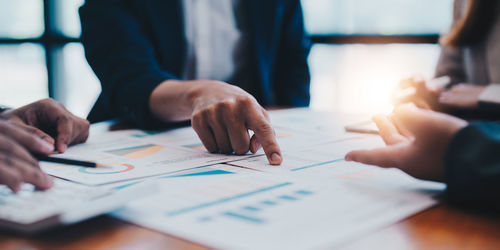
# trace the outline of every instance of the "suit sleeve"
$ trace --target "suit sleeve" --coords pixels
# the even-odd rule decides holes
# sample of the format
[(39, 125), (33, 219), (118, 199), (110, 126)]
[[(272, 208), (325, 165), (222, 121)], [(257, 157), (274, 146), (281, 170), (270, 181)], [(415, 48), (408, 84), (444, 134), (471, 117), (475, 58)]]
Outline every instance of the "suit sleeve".
[(115, 116), (141, 127), (149, 127), (155, 123), (159, 123), (150, 112), (149, 105), (149, 97), (155, 87), (165, 80), (176, 78), (171, 74), (161, 69), (155, 59), (153, 47), (146, 37), (144, 31), (130, 10), (129, 1), (115, 0), (87, 0), (85, 4), (80, 10), (80, 14), (82, 26), (82, 41), (85, 48), (86, 58), (101, 82), (103, 103)]
[(459, 48), (454, 48), (447, 45), (442, 45), (440, 54), (435, 72), (435, 77), (448, 76), (451, 78), (451, 84), (455, 84), (463, 82), (466, 82), (466, 78), (465, 71), (463, 63), (463, 59), (462, 50)]
[(479, 97), (479, 109), (484, 112), (490, 114), (490, 116), (494, 119), (498, 120), (498, 117), (500, 117), (500, 84), (498, 83), (491, 83), (493, 84), (489, 84)]
[(452, 140), (445, 158), (447, 190), (447, 196), (450, 202), (458, 205), (467, 206), (473, 206), (500, 211), (500, 125), (495, 123), (473, 123), (458, 132)]
[(311, 46), (309, 38), (306, 33), (304, 28), (302, 8), (299, 0), (286, 1), (289, 5), (284, 18), (283, 27), (276, 62), (275, 83), (275, 87), (274, 91), (276, 99), (276, 104), (283, 106), (299, 107), (308, 106), (310, 101), (310, 94), (309, 90), (310, 84), (310, 74), (307, 60)]

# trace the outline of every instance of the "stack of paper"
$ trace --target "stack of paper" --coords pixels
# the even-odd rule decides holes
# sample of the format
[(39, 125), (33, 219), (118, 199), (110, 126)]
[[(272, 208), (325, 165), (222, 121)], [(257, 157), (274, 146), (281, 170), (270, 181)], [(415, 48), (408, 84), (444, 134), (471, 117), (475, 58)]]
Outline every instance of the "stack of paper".
[(444, 189), (444, 185), (416, 180), (397, 170), (383, 169), (343, 161), (343, 157), (349, 150), (378, 147), (384, 144), (378, 136), (345, 133), (341, 124), (328, 125), (324, 116), (303, 109), (292, 111), (282, 111), (272, 113), (278, 140), (282, 149), (284, 160), (282, 166), (270, 166), (262, 152), (241, 156), (208, 154), (191, 128), (183, 128), (157, 133), (149, 133), (137, 130), (111, 132), (92, 138), (87, 144), (73, 147), (62, 156), (95, 161), (109, 165), (107, 169), (90, 169), (43, 163), (43, 169), (52, 175), (81, 183), (116, 189), (126, 188), (146, 180), (153, 182), (160, 188), (147, 197), (134, 200), (127, 206), (112, 214), (126, 220), (215, 248), (246, 249), (298, 249), (331, 247), (336, 246), (362, 234), (393, 223), (417, 212), (436, 204), (434, 196)]

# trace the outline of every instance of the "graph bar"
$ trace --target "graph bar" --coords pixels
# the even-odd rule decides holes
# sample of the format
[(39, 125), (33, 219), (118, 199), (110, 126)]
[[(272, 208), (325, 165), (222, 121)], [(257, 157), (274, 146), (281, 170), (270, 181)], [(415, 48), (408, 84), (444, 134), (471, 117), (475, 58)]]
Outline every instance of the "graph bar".
[(227, 174), (235, 174), (233, 173), (228, 171), (213, 169), (215, 170), (210, 170), (199, 172), (195, 172), (183, 174), (168, 176), (162, 177), (165, 178), (176, 178), (181, 177), (200, 176), (216, 175)]
[(266, 222), (262, 219), (249, 216), (243, 215), (237, 213), (231, 212), (226, 212), (222, 214), (228, 217), (234, 218), (242, 220), (249, 222), (263, 224), (261, 223), (265, 223)]
[(295, 192), (297, 193), (295, 194), (303, 195), (304, 195), (304, 196), (313, 194), (313, 192), (305, 190), (300, 190)]
[(316, 167), (328, 164), (337, 162), (345, 160), (342, 158), (339, 159), (334, 160), (318, 163), (309, 165), (297, 168), (292, 169), (289, 171), (297, 171), (310, 168)]
[(283, 200), (294, 201), (299, 199), (293, 196), (285, 195), (281, 195), (283, 196), (278, 197)]
[(267, 201), (262, 201), (261, 203), (265, 205), (272, 206), (277, 205), (277, 203), (273, 201), (265, 200)]
[(259, 211), (261, 210), (257, 207), (251, 206), (246, 206), (242, 208), (248, 211), (255, 212), (255, 211)]
[(250, 192), (237, 195), (220, 199), (215, 201), (204, 203), (190, 207), (183, 208), (178, 210), (171, 211), (166, 213), (167, 216), (171, 217), (179, 215), (190, 212), (196, 210), (212, 206), (228, 202), (257, 194), (280, 188), (286, 186), (293, 184), (290, 182), (286, 182), (284, 183), (283, 183), (272, 186), (259, 189)]

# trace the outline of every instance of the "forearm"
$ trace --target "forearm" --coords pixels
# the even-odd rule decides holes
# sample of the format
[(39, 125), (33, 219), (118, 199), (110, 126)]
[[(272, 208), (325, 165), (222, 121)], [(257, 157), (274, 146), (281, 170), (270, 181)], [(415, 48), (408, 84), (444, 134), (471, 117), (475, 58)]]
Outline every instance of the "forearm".
[(500, 102), (500, 84), (498, 83), (493, 83), (488, 85), (480, 95), (478, 99), (478, 104), (480, 108), (481, 109), (487, 112), (492, 113), (499, 114)]
[(441, 48), (441, 51), (435, 71), (435, 77), (438, 78), (438, 77), (447, 76), (451, 78), (451, 84), (455, 84), (466, 81), (465, 71), (463, 64), (463, 57), (462, 52), (460, 48), (453, 48), (444, 44)]
[(82, 23), (82, 42), (85, 48), (86, 56), (89, 63), (101, 82), (102, 90), (100, 100), (102, 105), (98, 106), (102, 112), (107, 112), (113, 117), (117, 117), (140, 128), (156, 128), (165, 126), (150, 112), (149, 101), (152, 92), (162, 82), (168, 79), (174, 79), (178, 77), (173, 73), (166, 71), (158, 64), (153, 45), (144, 29), (130, 10), (129, 1), (110, 1), (88, 0), (80, 10), (80, 15)]
[(166, 80), (153, 90), (149, 100), (149, 106), (151, 111), (154, 116), (164, 122), (175, 122), (189, 120), (193, 111), (193, 104), (199, 91), (199, 83), (195, 81)]

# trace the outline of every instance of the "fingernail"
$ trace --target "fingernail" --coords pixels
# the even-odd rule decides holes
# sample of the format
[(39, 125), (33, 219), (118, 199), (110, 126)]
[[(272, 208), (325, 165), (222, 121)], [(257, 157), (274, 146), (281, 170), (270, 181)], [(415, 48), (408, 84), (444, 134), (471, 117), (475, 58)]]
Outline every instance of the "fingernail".
[(271, 156), (271, 163), (273, 164), (277, 164), (281, 163), (282, 158), (281, 157), (278, 153), (273, 153)]
[(66, 151), (68, 146), (66, 144), (62, 143), (61, 143), (59, 147), (60, 154), (61, 153), (62, 153)]
[(45, 140), (41, 139), (39, 140), (41, 144), (41, 147), (42, 145), (44, 151), (49, 152), (53, 152), (54, 150), (54, 145)]
[(19, 193), (17, 192), (21, 191), (21, 184), (16, 184), (12, 189), (13, 193)]
[(348, 155), (345, 156), (345, 161), (352, 161), (351, 157)]

